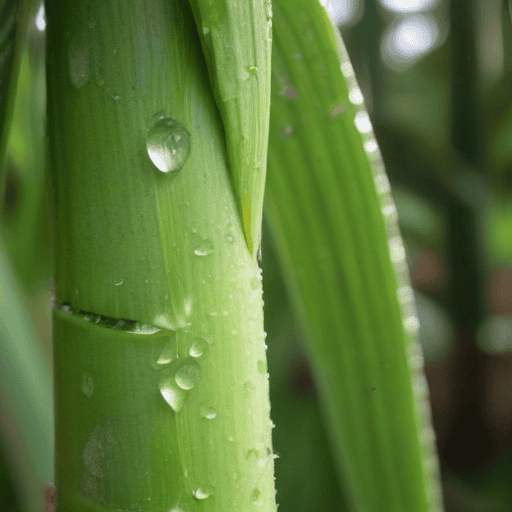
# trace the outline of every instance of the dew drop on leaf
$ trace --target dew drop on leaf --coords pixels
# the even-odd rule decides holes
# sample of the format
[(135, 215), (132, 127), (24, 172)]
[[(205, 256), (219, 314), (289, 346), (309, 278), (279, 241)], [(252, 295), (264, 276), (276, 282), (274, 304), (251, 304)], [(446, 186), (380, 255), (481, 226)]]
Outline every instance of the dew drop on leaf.
[(181, 124), (174, 120), (160, 115), (147, 133), (146, 144), (148, 154), (151, 160), (157, 169), (164, 173), (171, 173), (178, 172), (183, 166), (189, 157), (190, 151), (190, 134)]
[(87, 372), (83, 374), (82, 379), (82, 390), (84, 394), (88, 397), (92, 396), (94, 392), (94, 384), (92, 376), (88, 373)]

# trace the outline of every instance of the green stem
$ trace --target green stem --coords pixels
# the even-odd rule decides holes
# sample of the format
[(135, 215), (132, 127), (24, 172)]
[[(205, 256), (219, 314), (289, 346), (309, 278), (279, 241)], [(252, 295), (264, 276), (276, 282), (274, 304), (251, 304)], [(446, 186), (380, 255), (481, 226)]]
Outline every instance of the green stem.
[[(183, 511), (275, 510), (271, 433), (262, 310), (260, 272), (248, 249), (228, 172), (222, 129), (189, 5), (182, 1), (132, 1), (113, 5), (99, 0), (64, 0), (48, 3), (48, 120), (56, 225), (56, 274), (57, 302), (70, 305), (55, 311), (56, 484), (59, 490), (58, 510), (77, 512), (110, 510)], [(169, 140), (154, 144), (155, 127), (165, 129), (182, 126), (177, 134), (189, 140), (190, 151), (180, 171), (161, 172), (147, 152), (174, 158)], [(149, 335), (119, 329), (134, 322), (117, 323), (111, 318), (136, 320), (136, 325), (150, 324)]]

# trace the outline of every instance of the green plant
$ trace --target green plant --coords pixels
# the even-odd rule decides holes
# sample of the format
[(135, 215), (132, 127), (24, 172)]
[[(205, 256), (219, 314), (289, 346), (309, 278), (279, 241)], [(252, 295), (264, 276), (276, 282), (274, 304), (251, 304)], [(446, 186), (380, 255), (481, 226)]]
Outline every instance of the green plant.
[(97, 0), (48, 3), (48, 127), (56, 238), (56, 301), (54, 316), (56, 408), (56, 481), (59, 491), (58, 509), (71, 511), (134, 510), (275, 510), (268, 388), (259, 269), (256, 258), (260, 235), (267, 136), (270, 127), (267, 215), (296, 309), (305, 329), (341, 477), (354, 510), (437, 510), (441, 508), (421, 357), (414, 339), (417, 321), (388, 184), (353, 71), (336, 32), (319, 3), (274, 1), (272, 107), (269, 112), (271, 11), (269, 2), (132, 2), (112, 4)]

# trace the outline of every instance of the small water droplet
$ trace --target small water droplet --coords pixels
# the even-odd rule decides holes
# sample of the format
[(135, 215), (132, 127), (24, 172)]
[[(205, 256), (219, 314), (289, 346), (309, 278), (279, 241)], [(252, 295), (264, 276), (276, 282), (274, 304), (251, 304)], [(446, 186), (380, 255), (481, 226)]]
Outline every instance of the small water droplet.
[(233, 436), (229, 436), (228, 439), (229, 442), (234, 442), (234, 438)]
[(289, 136), (293, 134), (294, 130), (292, 126), (288, 126), (284, 128), (281, 134), (281, 138), (284, 139), (288, 138)]
[(349, 92), (349, 99), (353, 105), (362, 105), (364, 102), (364, 98), (361, 91), (359, 87), (353, 87)]
[(88, 373), (87, 372), (83, 374), (82, 379), (82, 390), (84, 394), (88, 397), (92, 396), (94, 392), (94, 384), (92, 376)]
[(261, 497), (261, 492), (259, 489), (255, 488), (252, 492), (250, 498), (252, 503), (255, 503), (259, 501)]
[(113, 96), (113, 100), (115, 101), (119, 101), (121, 99), (120, 95), (116, 94)]
[(189, 354), (191, 357), (198, 358), (202, 356), (207, 348), (208, 345), (205, 339), (200, 337), (196, 337), (193, 342), (189, 349)]
[(293, 100), (297, 98), (297, 92), (295, 88), (290, 84), (286, 84), (283, 88), (282, 91), (282, 95), (289, 99)]
[(234, 237), (230, 234), (229, 233), (226, 237), (227, 242), (229, 243), (233, 243), (234, 241)]
[(159, 387), (161, 395), (176, 413), (180, 412), (182, 410), (185, 400), (187, 396), (185, 392), (177, 386), (172, 376), (167, 374), (160, 377), (159, 383)]
[(208, 240), (203, 240), (201, 243), (196, 246), (194, 250), (194, 254), (198, 256), (206, 256), (213, 253), (214, 249), (214, 246), (212, 242)]
[(256, 75), (258, 72), (258, 68), (255, 66), (249, 66), (248, 69), (249, 73), (253, 75)]
[(188, 390), (192, 389), (195, 385), (199, 377), (200, 371), (199, 365), (190, 359), (177, 369), (175, 376), (175, 380), (179, 387), (184, 390)]
[(208, 27), (204, 27), (203, 25), (203, 34), (206, 35), (210, 32), (210, 29)]
[(356, 115), (354, 120), (356, 127), (360, 133), (368, 133), (372, 131), (372, 126), (370, 118), (368, 114), (363, 111), (359, 111)]
[(217, 415), (216, 411), (212, 408), (207, 406), (203, 406), (202, 408), (201, 406), (201, 416), (209, 420), (214, 420), (217, 416)]
[(263, 375), (265, 375), (267, 372), (267, 364), (265, 360), (259, 360), (257, 364), (257, 368), (259, 373)]
[(80, 88), (84, 86), (88, 82), (89, 78), (90, 65), (89, 64), (89, 53), (85, 44), (78, 42), (75, 38), (71, 42), (69, 49), (69, 68), (71, 80), (75, 87)]
[(181, 124), (167, 117), (159, 116), (153, 126), (147, 131), (146, 144), (148, 154), (151, 160), (158, 170), (165, 173), (174, 172), (178, 172), (183, 166), (189, 157), (190, 151), (190, 134)]
[(198, 500), (204, 500), (211, 496), (213, 494), (214, 490), (213, 486), (209, 485), (204, 485), (192, 491), (193, 496)]
[(165, 345), (157, 361), (157, 365), (166, 365), (170, 364), (173, 360), (177, 358), (177, 348), (173, 338), (171, 338)]

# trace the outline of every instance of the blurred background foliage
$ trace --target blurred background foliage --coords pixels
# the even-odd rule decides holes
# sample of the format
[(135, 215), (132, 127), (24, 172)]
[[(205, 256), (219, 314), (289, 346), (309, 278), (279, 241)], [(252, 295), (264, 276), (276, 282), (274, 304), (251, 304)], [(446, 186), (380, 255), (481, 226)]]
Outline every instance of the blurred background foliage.
[[(512, 512), (512, 30), (511, 7), (508, 0), (333, 0), (324, 3), (341, 29), (369, 109), (390, 178), (415, 290), (442, 473), (446, 510), (452, 512)], [(52, 243), (45, 177), (45, 22), (42, 7), (31, 24), (21, 66), (14, 119), (9, 144), (7, 183), (2, 212), (2, 249), (10, 257), (1, 273), (12, 276), (20, 298), (20, 311), (34, 327), (29, 339), (36, 341), (46, 373), (51, 375), (51, 295)], [(275, 463), (280, 512), (337, 511), (345, 509), (342, 491), (338, 483), (300, 330), (294, 321), (269, 235), (263, 234), (263, 269), (271, 396), (275, 451), (281, 456)], [(0, 511), (28, 512), (22, 473), (34, 471), (42, 494), (43, 485), (52, 480), (51, 440), (37, 434), (49, 425), (29, 425), (25, 437), (12, 434), (24, 417), (7, 404), (27, 402), (22, 390), (0, 389)], [(13, 293), (3, 284), (0, 323), (5, 323)], [(25, 439), (30, 433), (47, 444), (44, 448)], [(39, 400), (51, 403), (51, 392)], [(0, 336), (9, 336), (9, 329), (0, 329)], [(20, 394), (2, 401), (10, 391)], [(0, 342), (3, 357), (7, 341)]]

